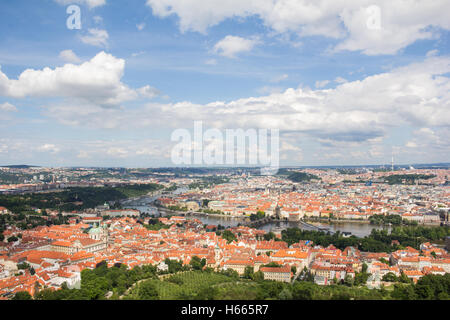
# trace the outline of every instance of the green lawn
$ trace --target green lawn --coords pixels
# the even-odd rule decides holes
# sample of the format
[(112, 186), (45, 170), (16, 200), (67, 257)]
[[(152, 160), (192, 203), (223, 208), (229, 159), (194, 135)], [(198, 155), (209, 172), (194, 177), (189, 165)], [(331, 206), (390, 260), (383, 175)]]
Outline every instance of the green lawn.
[[(168, 300), (181, 299), (184, 297), (192, 297), (199, 293), (203, 289), (222, 283), (233, 281), (231, 278), (221, 274), (201, 272), (197, 271), (190, 271), (171, 276), (163, 280), (147, 280), (156, 286), (159, 296), (161, 300)], [(133, 298), (137, 297), (138, 288), (134, 288), (130, 293), (130, 298)]]

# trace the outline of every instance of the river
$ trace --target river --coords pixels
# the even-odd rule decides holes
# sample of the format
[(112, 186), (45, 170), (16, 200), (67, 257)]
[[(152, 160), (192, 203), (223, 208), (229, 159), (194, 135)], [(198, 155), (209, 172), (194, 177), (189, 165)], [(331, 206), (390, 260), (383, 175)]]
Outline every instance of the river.
[[(377, 229), (377, 230), (385, 228), (390, 229), (389, 227), (377, 226), (371, 225), (367, 223), (351, 222), (333, 222), (329, 224), (312, 222), (307, 223), (324, 228), (334, 232), (338, 231), (343, 232), (348, 232), (358, 237), (364, 237), (370, 234), (372, 229)], [(156, 207), (152, 205), (153, 201), (161, 195), (151, 197), (143, 197), (136, 199), (123, 201), (122, 204), (124, 208), (136, 209), (143, 213), (147, 213), (158, 217), (160, 213)], [(232, 227), (244, 222), (245, 218), (239, 217), (195, 215), (197, 216), (188, 216), (187, 219), (199, 219), (203, 224), (214, 225), (221, 225), (225, 227)], [(268, 232), (271, 231), (280, 231), (289, 228), (299, 228), (305, 230), (315, 230), (315, 229), (299, 222), (289, 221), (273, 221), (258, 228)], [(160, 216), (164, 216), (166, 215), (163, 211)]]

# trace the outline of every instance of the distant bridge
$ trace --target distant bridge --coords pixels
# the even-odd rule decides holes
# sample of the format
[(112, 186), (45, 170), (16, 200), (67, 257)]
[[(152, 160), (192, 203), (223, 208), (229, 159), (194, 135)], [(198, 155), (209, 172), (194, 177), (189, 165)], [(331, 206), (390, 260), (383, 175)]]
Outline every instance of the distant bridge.
[(306, 227), (310, 228), (314, 230), (326, 232), (330, 232), (332, 234), (335, 232), (329, 229), (330, 228), (316, 226), (308, 223), (304, 221), (300, 220), (299, 223)]

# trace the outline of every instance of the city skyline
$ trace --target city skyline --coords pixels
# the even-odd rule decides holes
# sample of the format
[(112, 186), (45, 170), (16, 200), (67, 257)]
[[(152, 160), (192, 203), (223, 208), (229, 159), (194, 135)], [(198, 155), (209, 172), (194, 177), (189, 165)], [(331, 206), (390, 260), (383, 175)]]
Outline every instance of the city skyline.
[[(390, 165), (392, 153), (397, 164), (448, 163), (450, 123), (450, 26), (445, 13), (450, 5), (447, 1), (424, 2), (400, 1), (360, 1), (340, 3), (297, 1), (263, 1), (257, 5), (252, 1), (211, 1), (200, 8), (195, 1), (159, 0), (128, 1), (127, 6), (112, 0), (50, 0), (37, 3), (22, 0), (2, 4), (0, 63), (0, 166), (25, 164), (54, 167), (174, 167), (170, 155), (175, 144), (170, 138), (175, 129), (193, 129), (195, 121), (202, 120), (208, 129), (280, 129), (280, 166)], [(75, 4), (81, 11), (80, 29), (68, 29), (71, 15), (66, 9)]]

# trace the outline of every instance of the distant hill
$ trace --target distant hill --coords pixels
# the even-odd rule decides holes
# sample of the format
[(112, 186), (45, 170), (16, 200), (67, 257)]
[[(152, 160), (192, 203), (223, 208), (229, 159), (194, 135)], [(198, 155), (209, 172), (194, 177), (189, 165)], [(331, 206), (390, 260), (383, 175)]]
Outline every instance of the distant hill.
[(1, 167), (5, 168), (18, 169), (24, 169), (36, 167), (38, 166), (24, 165), (6, 165), (4, 166), (0, 166)]
[(288, 176), (288, 179), (294, 182), (298, 182), (309, 181), (314, 179), (317, 180), (321, 180), (320, 178), (314, 175), (302, 172), (294, 172)]

